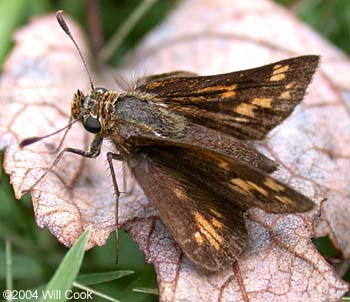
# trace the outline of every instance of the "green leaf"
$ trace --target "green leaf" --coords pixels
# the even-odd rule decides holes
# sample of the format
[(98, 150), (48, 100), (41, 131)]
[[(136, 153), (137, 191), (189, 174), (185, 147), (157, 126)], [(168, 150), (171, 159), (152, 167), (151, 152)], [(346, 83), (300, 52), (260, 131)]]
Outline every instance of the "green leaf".
[(53, 297), (51, 300), (50, 297), (42, 297), (40, 301), (41, 302), (53, 301), (62, 302), (66, 301), (65, 293), (72, 287), (73, 283), (77, 276), (82, 262), (85, 251), (85, 248), (89, 238), (90, 234), (90, 228), (86, 228), (88, 229), (81, 235), (77, 241), (69, 251), (66, 255), (52, 278), (43, 293), (51, 294), (49, 293), (60, 293), (60, 297)]
[(157, 288), (146, 288), (138, 287), (133, 289), (134, 292), (139, 292), (148, 294), (159, 295), (159, 292)]
[[(10, 49), (12, 42), (12, 35), (15, 30), (26, 18), (26, 12), (27, 4), (25, 0), (20, 0), (16, 1), (0, 1), (0, 35), (1, 39), (0, 48), (0, 65), (3, 62), (7, 54)], [(14, 16), (11, 18), (7, 17), (9, 16)]]
[[(74, 282), (73, 285), (78, 288), (87, 292), (89, 292), (95, 296), (102, 298), (104, 300), (110, 301), (113, 302), (121, 302), (121, 301), (114, 298), (99, 291), (95, 290), (91, 288), (86, 287), (83, 285), (76, 282)], [(95, 302), (95, 299), (94, 300)]]
[(134, 273), (134, 271), (128, 270), (123, 271), (119, 270), (120, 271), (114, 271), (101, 273), (97, 273), (85, 274), (79, 275), (75, 282), (77, 282), (84, 285), (91, 285), (103, 283), (121, 278), (123, 277)]
[(12, 248), (10, 239), (6, 240), (6, 287), (7, 289), (12, 290), (13, 288), (13, 273), (12, 269), (13, 265), (12, 256)]

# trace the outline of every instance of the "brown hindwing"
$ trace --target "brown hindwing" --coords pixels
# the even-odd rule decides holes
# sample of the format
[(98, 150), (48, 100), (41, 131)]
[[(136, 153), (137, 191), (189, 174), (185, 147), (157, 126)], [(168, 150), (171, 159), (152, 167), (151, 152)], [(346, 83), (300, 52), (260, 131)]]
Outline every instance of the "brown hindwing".
[(163, 221), (167, 226), (174, 238), (192, 261), (209, 270), (219, 270), (225, 265), (234, 261), (246, 246), (247, 242), (247, 234), (244, 221), (244, 214), (248, 208), (257, 207), (272, 213), (286, 213), (303, 212), (313, 208), (314, 203), (306, 197), (288, 186), (274, 179), (261, 171), (241, 162), (219, 153), (194, 146), (187, 148), (171, 146), (162, 147), (142, 147), (140, 152), (134, 155), (130, 163), (134, 174), (147, 196), (158, 210)]

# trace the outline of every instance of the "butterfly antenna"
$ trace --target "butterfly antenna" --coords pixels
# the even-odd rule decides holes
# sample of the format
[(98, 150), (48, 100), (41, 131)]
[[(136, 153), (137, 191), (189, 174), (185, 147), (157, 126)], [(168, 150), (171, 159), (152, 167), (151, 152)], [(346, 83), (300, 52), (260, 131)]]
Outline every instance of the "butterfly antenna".
[(20, 148), (30, 145), (37, 142), (41, 140), (57, 134), (66, 129), (68, 130), (73, 124), (79, 120), (79, 118), (69, 122), (67, 125), (60, 129), (52, 133), (42, 136), (36, 136), (27, 138), (22, 140), (19, 144)]
[(56, 18), (59, 24), (63, 30), (69, 37), (72, 41), (76, 48), (79, 54), (84, 66), (88, 76), (92, 91), (96, 91), (95, 90), (91, 75), (88, 68), (85, 60), (79, 47), (70, 31), (68, 26), (63, 17), (63, 10), (60, 10), (56, 12)]

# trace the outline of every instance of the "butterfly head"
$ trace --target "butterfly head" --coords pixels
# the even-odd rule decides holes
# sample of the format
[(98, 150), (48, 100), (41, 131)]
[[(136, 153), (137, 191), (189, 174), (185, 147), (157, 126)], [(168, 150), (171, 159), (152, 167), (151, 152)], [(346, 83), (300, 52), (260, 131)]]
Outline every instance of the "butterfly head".
[(84, 127), (87, 131), (95, 134), (102, 132), (102, 124), (100, 112), (100, 106), (108, 95), (108, 90), (102, 87), (98, 87), (93, 90), (90, 94), (84, 95), (84, 93), (79, 90), (75, 93), (73, 98), (71, 102), (71, 115), (74, 120), (81, 120)]

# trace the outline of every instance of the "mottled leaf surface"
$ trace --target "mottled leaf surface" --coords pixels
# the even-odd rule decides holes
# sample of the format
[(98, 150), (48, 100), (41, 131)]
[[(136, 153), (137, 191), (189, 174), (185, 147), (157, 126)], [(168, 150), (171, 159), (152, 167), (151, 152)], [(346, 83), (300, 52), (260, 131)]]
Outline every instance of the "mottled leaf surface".
[[(316, 235), (330, 234), (334, 243), (347, 258), (350, 253), (349, 197), (350, 179), (350, 107), (349, 103), (350, 67), (347, 58), (284, 10), (267, 1), (192, 0), (183, 2), (161, 26), (148, 36), (129, 58), (127, 73), (158, 73), (176, 70), (188, 70), (203, 74), (213, 74), (254, 67), (289, 57), (304, 54), (322, 54), (322, 62), (303, 105), (299, 106), (290, 118), (270, 133), (266, 141), (257, 143), (260, 150), (280, 163), (280, 169), (273, 175), (318, 202), (327, 199), (322, 205), (322, 214), (316, 226)], [(160, 301), (336, 301), (347, 291), (347, 286), (336, 274), (311, 243), (310, 237), (314, 235), (314, 217), (316, 212), (303, 215), (268, 215), (258, 210), (249, 211), (246, 221), (250, 236), (249, 247), (237, 264), (216, 275), (197, 270), (181, 252), (140, 190), (137, 186), (132, 195), (122, 195), (120, 202), (120, 221), (124, 229), (129, 230), (144, 252), (148, 261), (154, 263), (159, 277)], [(10, 177), (18, 198), (22, 191), (28, 189), (53, 161), (62, 134), (20, 150), (17, 144), (22, 138), (50, 133), (66, 124), (69, 116), (69, 103), (77, 87), (88, 91), (88, 81), (82, 65), (72, 44), (57, 25), (53, 16), (36, 19), (16, 34), (16, 45), (4, 68), (0, 90), (0, 147), (8, 146), (5, 158), (5, 168)], [(48, 229), (64, 244), (70, 246), (89, 224), (92, 229), (90, 246), (103, 244), (114, 227), (114, 198), (104, 153), (95, 161), (73, 155), (66, 155), (59, 166), (31, 191), (37, 224)], [(91, 138), (78, 125), (74, 125), (63, 145), (85, 148)], [(114, 88), (111, 74), (95, 75), (96, 84)], [(71, 25), (78, 44), (84, 49), (85, 45), (79, 32)], [(118, 181), (122, 189), (121, 165), (116, 164), (120, 176)], [(132, 178), (127, 177), (126, 189), (132, 185)], [(107, 143), (105, 149), (113, 147)]]

